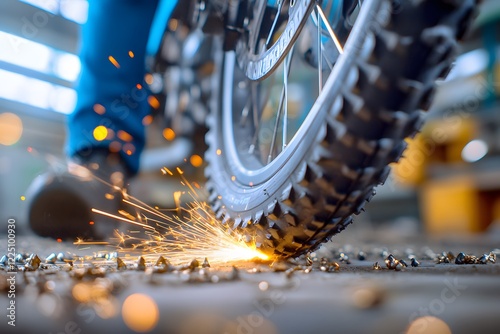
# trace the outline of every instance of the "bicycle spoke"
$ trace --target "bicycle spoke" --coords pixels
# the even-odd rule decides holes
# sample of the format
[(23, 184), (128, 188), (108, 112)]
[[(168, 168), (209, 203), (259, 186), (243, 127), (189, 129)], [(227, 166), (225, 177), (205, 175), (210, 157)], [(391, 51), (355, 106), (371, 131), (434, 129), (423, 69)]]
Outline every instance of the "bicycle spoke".
[[(343, 48), (343, 47), (340, 43), (336, 35), (328, 21), (320, 5), (316, 5), (316, 8), (326, 28), (336, 47), (339, 53), (342, 54), (344, 53)], [(318, 27), (319, 25), (319, 19), (318, 21)]]
[(259, 113), (260, 105), (257, 92), (257, 82), (252, 82), (251, 85), (252, 106), (252, 110), (254, 127), (256, 129), (258, 128), (260, 123), (259, 120)]
[(288, 78), (290, 63), (293, 53), (293, 47), (292, 49), (285, 60), (284, 65), (284, 115), (283, 119), (282, 140), (282, 150), (284, 150), (287, 144), (287, 140), (288, 118)]
[(265, 44), (265, 48), (267, 48), (271, 40), (274, 33), (275, 28), (281, 13), (282, 6), (285, 0), (280, 0), (278, 4), (278, 10), (275, 18), (274, 19), (271, 29)]
[[(262, 112), (266, 104), (269, 100), (271, 92), (271, 89), (267, 89), (264, 99), (261, 101), (258, 100), (257, 95), (257, 88), (258, 82), (251, 82), (251, 94), (252, 100), (248, 101), (255, 101), (252, 104), (252, 109), (254, 128), (254, 134), (252, 139), (252, 143), (249, 148), (248, 153), (253, 154), (257, 145), (258, 140), (258, 136), (262, 122), (261, 117), (262, 119), (263, 112)], [(271, 77), (270, 86), (271, 88), (274, 84), (274, 77)], [(259, 114), (259, 110), (261, 111)]]
[[(333, 68), (334, 64), (326, 57), (324, 59), (330, 70), (330, 71), (334, 69)], [(322, 51), (324, 51), (323, 45), (321, 45)]]
[(271, 162), (273, 155), (274, 148), (277, 136), (277, 134), (279, 123), (281, 118), (281, 114), (284, 102), (285, 90), (283, 87), (282, 91), (280, 101), (276, 118), (275, 123), (272, 140), (271, 142), (267, 163), (268, 164)]
[[(289, 116), (289, 84), (291, 85), (290, 77), (293, 57), (294, 57), (294, 46), (292, 46), (282, 62), (283, 78), (279, 80), (281, 75), (270, 75), (271, 83), (267, 81), (249, 81), (247, 100), (240, 110), (240, 125), (248, 128), (250, 145), (246, 146), (249, 154), (254, 155), (265, 165), (269, 164), (285, 150), (289, 144), (289, 136), (293, 138), (292, 120)], [(328, 21), (328, 14), (333, 8), (324, 8), (317, 2), (312, 5), (312, 10), (309, 15), (317, 30), (312, 26), (312, 41), (317, 44), (316, 60), (315, 73), (310, 72), (308, 75), (318, 76), (318, 95), (323, 91), (325, 80), (335, 65), (335, 51), (330, 49), (335, 47), (339, 54), (345, 53), (337, 33), (342, 33)], [(286, 6), (292, 7), (292, 0), (277, 0), (273, 5), (273, 10), (276, 10), (275, 16), (272, 20), (265, 36), (261, 38), (256, 34), (251, 34), (249, 44), (265, 53), (272, 46), (274, 37), (277, 33), (284, 15), (283, 11)], [(275, 79), (282, 82), (281, 92), (277, 99), (269, 99), (275, 88), (273, 83)], [(262, 142), (263, 131), (268, 131), (268, 126), (271, 131), (271, 135), (265, 137), (267, 142)], [(274, 117), (270, 118), (270, 114), (263, 112), (268, 108), (274, 109)], [(334, 53), (331, 58), (327, 53), (333, 52)], [(259, 17), (257, 21), (263, 18)], [(260, 39), (257, 43), (256, 39)]]
[(323, 85), (323, 61), (325, 61), (330, 71), (333, 70), (334, 65), (328, 58), (323, 56), (324, 52), (324, 46), (322, 41), (323, 31), (320, 25), (321, 19), (319, 10), (315, 9), (315, 11), (310, 14), (314, 25), (317, 27), (317, 33), (318, 53), (317, 57), (318, 67), (318, 79), (319, 93), (321, 93)]
[[(285, 118), (287, 118), (288, 111), (287, 108), (288, 81), (288, 77), (290, 73), (290, 66), (293, 55), (294, 48), (292, 48), (286, 58), (284, 64), (284, 85), (282, 91), (277, 113), (271, 144), (268, 157), (267, 164), (269, 164), (272, 160), (276, 142), (279, 125), (284, 109), (285, 111)], [(283, 127), (287, 126), (287, 120), (284, 120)], [(286, 133), (285, 127), (282, 132)], [(283, 144), (285, 146), (286, 139)]]
[(252, 109), (254, 128), (254, 135), (252, 141), (252, 143), (249, 148), (249, 154), (253, 154), (254, 153), (258, 138), (258, 134), (260, 130), (260, 125), (261, 123), (259, 113), (260, 106), (258, 102), (257, 93), (257, 82), (251, 82), (251, 99)]
[(322, 34), (322, 30), (320, 24), (319, 25), (320, 19), (320, 13), (318, 9), (316, 9), (317, 21), (318, 25), (317, 23), (318, 53), (318, 75), (319, 93), (321, 93), (323, 85), (322, 65), (323, 63), (323, 53)]
[(249, 98), (246, 103), (244, 108), (243, 109), (241, 114), (240, 125), (242, 127), (244, 127), (246, 123), (251, 105), (252, 102), (250, 98)]

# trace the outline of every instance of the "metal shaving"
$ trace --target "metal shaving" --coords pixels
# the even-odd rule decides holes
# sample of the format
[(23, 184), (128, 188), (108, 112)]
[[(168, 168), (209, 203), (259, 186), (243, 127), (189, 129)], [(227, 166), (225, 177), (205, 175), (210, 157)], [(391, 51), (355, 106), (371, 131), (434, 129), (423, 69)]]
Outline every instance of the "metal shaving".
[(41, 261), (39, 257), (35, 254), (33, 254), (27, 259), (26, 263), (27, 262), (25, 266), (26, 270), (33, 271), (37, 270), (39, 267), (41, 263)]
[(146, 263), (145, 259), (141, 256), (138, 260), (136, 265), (136, 269), (139, 271), (145, 271), (146, 269)]
[(116, 259), (117, 269), (120, 270), (125, 270), (127, 269), (127, 265), (123, 262), (123, 260), (118, 257)]

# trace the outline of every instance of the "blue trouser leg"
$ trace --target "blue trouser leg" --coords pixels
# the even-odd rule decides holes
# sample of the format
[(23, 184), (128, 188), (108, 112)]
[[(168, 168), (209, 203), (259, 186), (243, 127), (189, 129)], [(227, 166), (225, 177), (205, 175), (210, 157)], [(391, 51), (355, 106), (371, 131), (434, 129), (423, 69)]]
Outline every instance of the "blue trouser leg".
[[(76, 154), (87, 156), (96, 148), (109, 148), (113, 151), (119, 151), (132, 173), (138, 172), (140, 154), (145, 144), (145, 129), (142, 123), (145, 116), (149, 113), (148, 94), (144, 86), (146, 44), (158, 1), (154, 0), (90, 0), (88, 20), (82, 31), (82, 46), (80, 54), (82, 65), (82, 71), (77, 90), (78, 98), (75, 110), (68, 118), (68, 129), (67, 152), (70, 157)], [(108, 129), (106, 139), (94, 137), (94, 129), (102, 125)], [(110, 61), (110, 55), (116, 60), (117, 66)]]

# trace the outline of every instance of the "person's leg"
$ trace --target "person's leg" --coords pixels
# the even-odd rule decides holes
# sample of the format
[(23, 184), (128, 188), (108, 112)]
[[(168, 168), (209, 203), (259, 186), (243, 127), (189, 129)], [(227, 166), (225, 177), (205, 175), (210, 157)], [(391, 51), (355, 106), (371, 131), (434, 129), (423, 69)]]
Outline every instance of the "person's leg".
[(144, 86), (146, 43), (158, 1), (154, 0), (90, 0), (88, 20), (82, 31), (82, 46), (80, 55), (82, 64), (81, 77), (77, 88), (78, 100), (75, 111), (68, 118), (68, 129), (67, 153), (70, 157), (78, 155), (84, 158), (97, 149), (108, 149), (112, 152), (118, 152), (132, 173), (137, 173), (139, 164), (139, 157), (145, 142), (145, 130), (142, 122), (144, 117), (148, 114), (147, 91)]
[(146, 44), (157, 4), (157, 0), (90, 0), (88, 21), (83, 28), (81, 53), (82, 71), (77, 89), (78, 99), (75, 111), (69, 116), (68, 125), (67, 153), (72, 158), (67, 169), (51, 171), (37, 177), (32, 183), (27, 192), (30, 227), (36, 234), (58, 238), (73, 238), (77, 237), (106, 238), (118, 227), (118, 222), (92, 212), (92, 208), (115, 214), (121, 207), (122, 193), (88, 175), (88, 169), (97, 177), (119, 187), (125, 185), (126, 176), (137, 172), (140, 153), (144, 146), (145, 134), (143, 119), (148, 113), (147, 94), (144, 86)]

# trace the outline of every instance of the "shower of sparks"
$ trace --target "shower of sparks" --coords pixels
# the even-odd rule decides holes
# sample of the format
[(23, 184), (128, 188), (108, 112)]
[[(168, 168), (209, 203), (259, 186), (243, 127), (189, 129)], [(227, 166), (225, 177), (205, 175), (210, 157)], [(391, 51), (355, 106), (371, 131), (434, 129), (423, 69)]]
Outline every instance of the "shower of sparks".
[[(117, 245), (121, 254), (140, 255), (149, 260), (154, 261), (161, 255), (173, 263), (181, 264), (189, 262), (194, 259), (208, 258), (211, 263), (223, 263), (256, 259), (267, 260), (268, 256), (260, 252), (253, 246), (246, 243), (244, 237), (218, 221), (206, 203), (198, 200), (201, 189), (197, 183), (188, 182), (181, 169), (177, 167), (176, 171), (187, 190), (183, 192), (175, 192), (174, 196), (177, 208), (169, 210), (162, 210), (152, 207), (123, 191), (123, 202), (135, 211), (135, 215), (122, 210), (116, 214), (102, 211), (94, 208), (92, 212), (126, 223), (127, 233), (116, 231), (116, 239), (109, 241), (111, 245)], [(193, 199), (185, 207), (181, 207), (180, 200), (181, 195), (186, 195)], [(79, 239), (75, 245), (87, 245), (92, 244)], [(173, 171), (163, 168), (164, 174), (175, 175)]]

